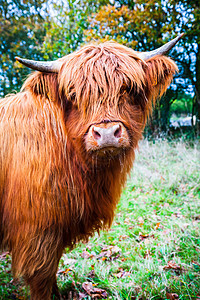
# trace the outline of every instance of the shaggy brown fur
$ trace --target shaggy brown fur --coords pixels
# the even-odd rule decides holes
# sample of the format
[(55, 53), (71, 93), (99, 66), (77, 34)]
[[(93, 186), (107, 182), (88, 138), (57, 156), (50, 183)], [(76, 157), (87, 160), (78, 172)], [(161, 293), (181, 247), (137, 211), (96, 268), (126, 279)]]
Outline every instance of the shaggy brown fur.
[[(9, 250), (12, 254), (12, 267), (14, 276), (22, 275), (30, 286), (32, 300), (51, 299), (52, 289), (56, 292), (56, 273), (59, 260), (65, 247), (73, 248), (78, 241), (85, 240), (96, 231), (110, 226), (113, 219), (114, 211), (134, 159), (134, 149), (136, 148), (153, 102), (164, 93), (171, 81), (173, 75), (177, 70), (175, 63), (167, 57), (159, 56), (153, 58), (146, 62), (140, 60), (134, 51), (118, 44), (108, 42), (98, 45), (89, 45), (76, 52), (61, 59), (63, 66), (58, 74), (49, 74), (34, 72), (26, 81), (21, 92), (15, 95), (2, 99), (0, 105), (0, 247)], [(128, 132), (131, 146), (127, 149), (122, 149), (119, 155), (112, 157), (100, 158), (97, 153), (87, 152), (85, 146), (85, 137), (91, 124), (101, 123), (105, 120), (123, 122)]]

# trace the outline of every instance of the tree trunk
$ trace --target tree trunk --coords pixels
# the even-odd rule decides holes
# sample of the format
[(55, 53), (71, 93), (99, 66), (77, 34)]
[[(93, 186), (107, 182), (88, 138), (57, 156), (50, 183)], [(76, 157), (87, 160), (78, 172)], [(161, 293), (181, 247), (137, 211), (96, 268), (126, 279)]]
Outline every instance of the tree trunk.
[(200, 94), (199, 96), (198, 92), (197, 90), (196, 97), (197, 108), (196, 119), (196, 125), (197, 133), (197, 137), (200, 137)]
[(196, 121), (197, 137), (199, 137), (200, 135), (200, 45), (198, 44), (197, 48), (196, 65), (196, 82), (195, 86), (196, 92), (196, 100), (197, 106)]

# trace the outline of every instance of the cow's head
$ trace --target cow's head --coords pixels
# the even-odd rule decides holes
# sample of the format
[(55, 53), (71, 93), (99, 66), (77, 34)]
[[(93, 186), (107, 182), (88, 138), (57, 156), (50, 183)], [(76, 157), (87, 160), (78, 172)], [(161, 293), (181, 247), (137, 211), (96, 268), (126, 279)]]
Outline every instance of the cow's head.
[(74, 143), (79, 142), (83, 145), (85, 152), (91, 154), (95, 153), (99, 157), (107, 157), (107, 155), (115, 155), (127, 151), (136, 147), (142, 133), (148, 115), (151, 110), (152, 103), (165, 92), (172, 79), (173, 75), (177, 71), (177, 67), (173, 61), (163, 55), (172, 48), (181, 37), (182, 35), (156, 50), (148, 52), (136, 52), (126, 47), (113, 42), (106, 42), (102, 44), (92, 45), (87, 45), (76, 52), (54, 62), (38, 62), (17, 58), (21, 62), (25, 65), (46, 74), (55, 73), (58, 84), (58, 92), (60, 96), (65, 113), (65, 121), (67, 125), (68, 136)]

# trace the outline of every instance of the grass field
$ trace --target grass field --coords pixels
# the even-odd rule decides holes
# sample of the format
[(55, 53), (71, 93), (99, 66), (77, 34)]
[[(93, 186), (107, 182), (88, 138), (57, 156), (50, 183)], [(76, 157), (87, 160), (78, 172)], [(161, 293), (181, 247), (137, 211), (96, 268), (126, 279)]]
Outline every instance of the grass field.
[[(137, 153), (133, 171), (128, 181), (117, 210), (114, 222), (109, 232), (101, 232), (100, 236), (96, 235), (86, 244), (79, 245), (75, 250), (63, 256), (59, 266), (58, 277), (59, 286), (64, 299), (95, 299), (99, 298), (112, 299), (200, 299), (200, 147), (196, 144), (190, 146), (178, 141), (169, 143), (165, 141), (148, 142), (143, 140), (140, 145), (140, 149)], [(23, 285), (22, 281), (12, 281), (10, 270), (10, 256), (4, 252), (0, 257), (0, 299), (28, 299), (29, 294)]]

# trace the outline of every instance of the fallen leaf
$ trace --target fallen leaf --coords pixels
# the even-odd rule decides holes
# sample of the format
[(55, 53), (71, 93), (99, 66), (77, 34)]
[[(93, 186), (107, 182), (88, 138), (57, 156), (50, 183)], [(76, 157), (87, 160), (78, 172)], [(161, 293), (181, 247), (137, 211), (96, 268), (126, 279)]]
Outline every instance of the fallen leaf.
[(107, 260), (107, 257), (102, 257), (101, 260), (103, 260), (103, 261)]
[(121, 241), (129, 238), (129, 236), (127, 235), (122, 235), (120, 236), (119, 237), (119, 241)]
[(120, 272), (112, 274), (116, 277), (119, 278), (130, 277), (131, 273), (123, 270), (123, 268)]
[(94, 264), (92, 264), (91, 267), (92, 270), (94, 270)]
[(84, 282), (82, 285), (82, 287), (85, 291), (92, 299), (96, 298), (100, 299), (104, 298), (107, 298), (107, 292), (105, 290), (98, 288), (94, 287), (92, 283), (90, 282)]
[(157, 223), (155, 227), (155, 231), (156, 230), (160, 227), (160, 223)]
[(88, 252), (89, 251), (84, 250), (81, 255), (82, 258), (87, 259), (94, 257), (92, 256), (94, 255)]
[[(105, 252), (105, 256), (107, 257), (111, 257), (113, 253), (110, 249), (109, 250)], [(115, 253), (115, 252), (114, 251), (114, 253)]]
[(79, 298), (77, 299), (81, 300), (87, 297), (87, 294), (86, 294), (79, 292)]
[(127, 218), (124, 220), (124, 224), (131, 225), (131, 222), (129, 218)]
[(69, 259), (67, 255), (65, 254), (64, 253), (62, 257), (64, 265), (66, 265), (66, 264), (71, 266), (75, 264), (76, 263), (76, 259)]
[(169, 261), (168, 264), (163, 267), (163, 269), (168, 269), (181, 270), (181, 267), (174, 262), (173, 261)]
[(139, 226), (142, 226), (144, 223), (144, 219), (142, 217), (138, 217)]
[(96, 275), (94, 269), (93, 269), (89, 272), (88, 277), (89, 278), (94, 278)]
[(128, 258), (123, 257), (122, 259), (121, 257), (121, 261), (127, 261)]
[(73, 300), (77, 300), (82, 299), (84, 298), (79, 298), (79, 295), (74, 291), (69, 291), (67, 297), (67, 299)]
[(145, 252), (144, 257), (146, 259), (152, 259), (152, 255), (151, 257), (152, 253), (149, 251), (151, 250), (146, 250), (146, 254)]
[(97, 259), (101, 258), (102, 260), (115, 259), (119, 257), (121, 252), (121, 249), (117, 246), (106, 246), (102, 249), (101, 253), (97, 256)]
[(145, 234), (139, 233), (139, 236), (141, 240), (143, 240), (149, 237), (149, 234)]
[(67, 274), (71, 271), (73, 271), (69, 268), (68, 268), (63, 271), (62, 272), (63, 274)]
[(174, 300), (179, 299), (179, 296), (175, 293), (166, 293), (166, 298), (170, 300)]
[(130, 230), (134, 228), (134, 226), (129, 226), (128, 230), (129, 228)]

